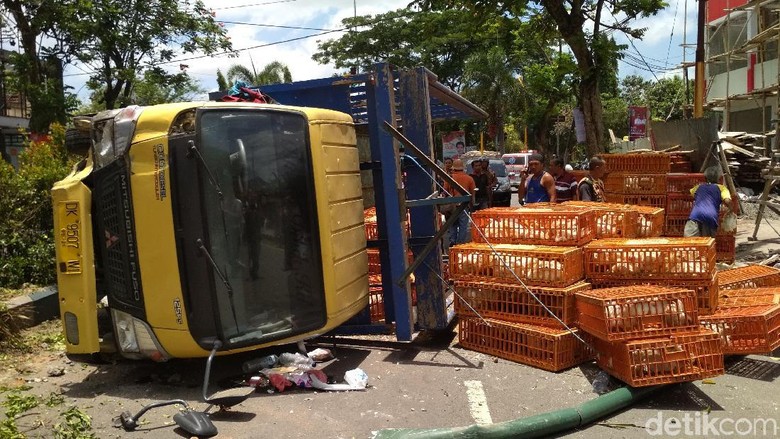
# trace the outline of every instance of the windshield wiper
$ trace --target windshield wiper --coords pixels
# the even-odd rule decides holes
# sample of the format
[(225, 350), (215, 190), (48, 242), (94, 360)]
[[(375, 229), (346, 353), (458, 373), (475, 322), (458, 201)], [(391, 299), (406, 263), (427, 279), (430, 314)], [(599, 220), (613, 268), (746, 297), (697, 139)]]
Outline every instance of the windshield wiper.
[(211, 183), (214, 187), (221, 202), (223, 199), (223, 193), (219, 184), (210, 169), (207, 163), (196, 146), (193, 140), (189, 140), (189, 146), (187, 156), (190, 157), (194, 156), (198, 158), (203, 167), (206, 171), (208, 176)]
[(195, 241), (199, 248), (207, 257), (215, 272), (224, 285), (227, 291), (232, 314), (236, 328), (237, 335), (240, 334), (234, 301), (232, 285), (230, 283), (225, 274), (222, 273), (209, 251), (205, 246), (202, 239), (199, 238)]

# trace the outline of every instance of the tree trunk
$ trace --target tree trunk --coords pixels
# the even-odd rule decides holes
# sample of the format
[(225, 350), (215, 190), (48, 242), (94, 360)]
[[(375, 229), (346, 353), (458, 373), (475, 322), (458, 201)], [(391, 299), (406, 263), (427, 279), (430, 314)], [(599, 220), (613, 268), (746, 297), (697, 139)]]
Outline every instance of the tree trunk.
[(583, 77), (580, 84), (581, 104), (584, 115), (586, 138), (586, 149), (589, 157), (605, 152), (604, 147), (604, 137), (603, 108), (598, 85), (598, 78), (594, 73)]
[[(575, 8), (570, 8), (561, 0), (541, 0), (542, 4), (555, 22), (561, 35), (574, 54), (581, 77), (581, 81), (579, 89), (582, 108), (584, 116), (586, 133), (586, 145), (589, 156), (603, 151), (604, 137), (603, 112), (598, 83), (598, 69), (584, 30), (585, 16), (580, 3), (575, 3)], [(602, 3), (600, 0), (598, 10), (599, 16)]]

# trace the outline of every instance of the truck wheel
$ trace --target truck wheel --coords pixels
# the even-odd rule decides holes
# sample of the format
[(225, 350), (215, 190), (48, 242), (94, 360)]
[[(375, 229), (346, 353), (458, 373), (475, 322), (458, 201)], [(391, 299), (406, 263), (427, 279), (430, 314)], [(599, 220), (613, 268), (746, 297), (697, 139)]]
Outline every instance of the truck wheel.
[(81, 130), (74, 128), (68, 128), (65, 133), (65, 144), (66, 150), (70, 153), (85, 156), (92, 147), (92, 140), (89, 131)]

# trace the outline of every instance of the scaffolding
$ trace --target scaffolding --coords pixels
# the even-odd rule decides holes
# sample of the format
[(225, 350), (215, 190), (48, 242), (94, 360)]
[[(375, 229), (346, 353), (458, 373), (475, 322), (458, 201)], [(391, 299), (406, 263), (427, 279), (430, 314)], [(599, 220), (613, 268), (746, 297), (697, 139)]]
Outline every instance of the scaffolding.
[[(751, 101), (761, 108), (761, 134), (769, 134), (771, 129), (768, 125), (767, 104), (773, 98), (775, 116), (780, 109), (780, 58), (778, 49), (780, 45), (780, 0), (754, 0), (732, 8), (727, 0), (724, 16), (708, 24), (707, 52), (708, 82), (706, 109), (723, 108), (723, 131), (747, 131), (733, 125), (733, 108), (738, 101)], [(732, 75), (739, 71), (743, 76), (746, 65), (748, 80), (743, 90), (733, 92)], [(725, 92), (721, 96), (709, 97), (718, 76), (722, 79), (725, 73)], [(774, 82), (769, 79), (766, 72), (768, 62), (773, 60), (777, 61)], [(767, 141), (765, 136), (762, 141), (766, 152)], [(725, 62), (725, 69), (717, 67)], [(760, 82), (754, 79), (760, 75)], [(750, 85), (757, 83), (755, 87)]]

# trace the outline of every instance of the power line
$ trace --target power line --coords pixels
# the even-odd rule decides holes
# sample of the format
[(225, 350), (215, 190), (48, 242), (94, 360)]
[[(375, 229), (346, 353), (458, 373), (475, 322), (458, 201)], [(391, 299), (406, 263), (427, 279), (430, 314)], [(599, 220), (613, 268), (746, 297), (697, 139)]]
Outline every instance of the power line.
[[(188, 61), (217, 56), (238, 52), (250, 50), (282, 44), (328, 34), (347, 30), (349, 28), (341, 28), (313, 34), (288, 39), (274, 42), (257, 45), (214, 54), (201, 55), (173, 60), (154, 63), (147, 63), (145, 66), (149, 67), (162, 65), (173, 64)], [(63, 77), (82, 76), (86, 74), (92, 74), (96, 72), (88, 73), (78, 73), (63, 75)]]
[(210, 9), (217, 10), (223, 10), (243, 8), (247, 7), (260, 6), (276, 4), (294, 2), (298, 0), (277, 0), (275, 1), (264, 2), (258, 3), (248, 4), (232, 6), (219, 7), (215, 8)]
[(667, 66), (668, 64), (669, 58), (672, 42), (673, 37), (676, 23), (676, 19), (679, 7), (679, 4), (680, 0), (677, 0), (676, 6), (675, 9), (673, 22), (668, 46), (667, 50), (666, 61)]
[(311, 27), (289, 26), (279, 25), (265, 24), (253, 23), (230, 21), (218, 21), (226, 24), (240, 25), (261, 27), (274, 28), (301, 30), (329, 31), (334, 29), (316, 28)]

